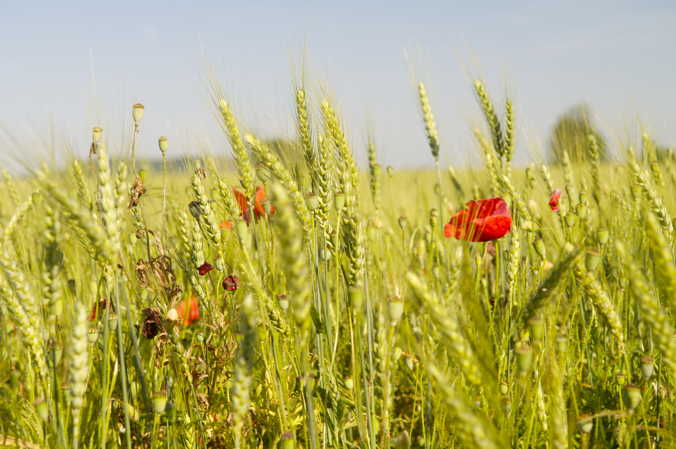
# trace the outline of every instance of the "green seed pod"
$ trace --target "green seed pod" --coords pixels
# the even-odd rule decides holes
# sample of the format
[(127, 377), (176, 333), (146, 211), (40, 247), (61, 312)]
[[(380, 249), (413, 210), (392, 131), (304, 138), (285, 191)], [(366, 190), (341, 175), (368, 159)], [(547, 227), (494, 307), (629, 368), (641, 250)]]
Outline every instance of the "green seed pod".
[(161, 414), (165, 411), (167, 403), (167, 397), (165, 392), (158, 392), (153, 395), (153, 409), (156, 414)]
[(279, 443), (278, 441), (277, 448), (280, 449), (294, 449), (295, 447), (295, 440), (292, 432), (285, 432), (281, 437)]
[(535, 248), (537, 253), (543, 260), (546, 259), (546, 247), (544, 241), (540, 235), (537, 240), (535, 242)]
[(356, 311), (361, 311), (363, 304), (363, 293), (362, 289), (358, 287), (353, 287), (355, 288), (350, 288), (349, 292), (349, 296), (351, 307)]
[(40, 399), (35, 402), (35, 408), (38, 414), (38, 415), (43, 422), (47, 422), (49, 417), (49, 413), (48, 406), (47, 402), (43, 399)]
[(602, 259), (601, 253), (599, 251), (592, 249), (586, 250), (585, 259), (585, 264), (588, 272), (595, 272), (601, 263)]
[(158, 145), (160, 150), (163, 155), (167, 153), (168, 147), (168, 138), (164, 136), (161, 136), (158, 140)]
[(567, 336), (563, 335), (558, 335), (555, 340), (557, 351), (560, 354), (566, 354), (567, 348), (568, 339)]
[(629, 404), (630, 409), (633, 410), (637, 408), (641, 401), (642, 396), (640, 387), (636, 385), (630, 384), (624, 385), (624, 397), (625, 401)]
[(587, 434), (591, 432), (593, 428), (593, 419), (590, 415), (584, 414), (579, 417), (577, 422), (577, 426), (578, 430), (582, 433)]
[(541, 343), (544, 339), (545, 328), (543, 319), (541, 315), (536, 315), (528, 320), (528, 323), (533, 342)]
[(518, 370), (520, 375), (524, 375), (528, 373), (532, 365), (533, 357), (533, 353), (532, 348), (528, 345), (524, 343), (519, 343), (515, 350), (517, 357), (517, 362)]
[(654, 359), (650, 356), (646, 355), (641, 358), (641, 370), (643, 375), (646, 380), (651, 378), (654, 374)]
[(396, 325), (400, 320), (403, 314), (404, 310), (404, 303), (402, 299), (398, 297), (394, 297), (396, 298), (391, 299), (388, 305), (388, 313), (392, 326)]

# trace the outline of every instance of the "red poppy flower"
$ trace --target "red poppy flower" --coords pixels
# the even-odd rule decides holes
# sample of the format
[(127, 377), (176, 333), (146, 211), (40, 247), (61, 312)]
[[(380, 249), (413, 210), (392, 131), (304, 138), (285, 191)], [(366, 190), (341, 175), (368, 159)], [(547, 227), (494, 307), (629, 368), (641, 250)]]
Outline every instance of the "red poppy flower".
[(559, 210), (559, 202), (561, 195), (561, 190), (559, 189), (555, 189), (551, 194), (550, 198), (549, 203), (548, 203), (551, 209), (551, 210), (555, 212)]
[(229, 220), (225, 220), (220, 223), (219, 226), (220, 229), (226, 229), (231, 230), (233, 226), (233, 222)]
[(445, 226), (444, 231), (446, 237), (453, 237), (457, 239), (476, 242), (482, 242), (495, 240), (507, 234), (511, 230), (512, 219), (507, 204), (502, 198), (497, 197), (495, 198), (469, 201), (466, 205), (466, 209), (462, 210), (455, 214)]
[(199, 268), (198, 266), (198, 271), (200, 276), (204, 276), (205, 275), (214, 269), (214, 267), (210, 264), (206, 262), (204, 262)]
[(199, 307), (199, 303), (196, 297), (191, 296), (178, 304), (175, 308), (178, 316), (181, 321), (185, 326), (189, 326), (200, 319)]
[(239, 278), (233, 275), (230, 275), (225, 278), (222, 283), (223, 288), (227, 291), (236, 291), (238, 288), (239, 282)]
[[(267, 215), (267, 212), (265, 208), (264, 203), (266, 196), (264, 186), (258, 186), (256, 189), (253, 202), (254, 218), (259, 218)], [(236, 189), (232, 189), (241, 212), (241, 215), (248, 224), (251, 219), (251, 215), (248, 201), (244, 193)], [(271, 206), (270, 211), (271, 214), (275, 212), (275, 208)]]

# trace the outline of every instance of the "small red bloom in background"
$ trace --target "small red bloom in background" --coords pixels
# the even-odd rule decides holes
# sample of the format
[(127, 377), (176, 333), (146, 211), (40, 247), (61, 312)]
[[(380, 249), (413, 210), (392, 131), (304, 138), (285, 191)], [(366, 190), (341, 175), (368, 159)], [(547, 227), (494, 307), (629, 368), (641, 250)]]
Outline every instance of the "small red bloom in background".
[(511, 215), (506, 202), (502, 198), (496, 197), (488, 199), (470, 201), (466, 204), (466, 208), (456, 213), (444, 227), (444, 233), (446, 237), (475, 242), (483, 242), (495, 240), (505, 235), (510, 231), (512, 222)]
[(178, 318), (185, 326), (189, 326), (200, 319), (199, 304), (197, 297), (191, 296), (178, 304), (175, 308)]
[(555, 212), (559, 210), (559, 202), (561, 195), (561, 190), (559, 189), (555, 189), (551, 194), (549, 202), (550, 209)]
[(105, 298), (101, 298), (93, 304), (92, 308), (88, 317), (88, 321), (96, 321), (100, 316), (106, 308), (111, 307), (111, 312), (114, 311), (112, 304)]
[(239, 279), (237, 276), (231, 275), (225, 278), (222, 283), (223, 288), (227, 291), (235, 291), (238, 289), (239, 283)]
[(214, 267), (210, 264), (206, 262), (205, 262), (199, 267), (198, 268), (198, 272), (200, 276), (204, 276), (205, 275), (214, 269)]
[[(256, 189), (253, 201), (253, 209), (255, 218), (265, 217), (268, 214), (265, 208), (264, 203), (266, 196), (264, 186), (258, 186)], [(251, 214), (249, 204), (247, 200), (246, 195), (237, 189), (232, 189), (241, 212), (241, 215), (248, 224), (251, 219)], [(270, 206), (270, 214), (274, 214), (275, 210), (274, 206)]]
[(219, 226), (220, 229), (226, 229), (231, 230), (233, 227), (233, 222), (229, 220), (225, 220), (220, 223)]

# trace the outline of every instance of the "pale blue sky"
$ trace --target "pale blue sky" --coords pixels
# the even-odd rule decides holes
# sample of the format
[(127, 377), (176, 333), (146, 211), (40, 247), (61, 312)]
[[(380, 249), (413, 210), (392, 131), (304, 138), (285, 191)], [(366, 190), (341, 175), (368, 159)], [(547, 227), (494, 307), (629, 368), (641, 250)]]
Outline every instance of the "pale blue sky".
[(676, 3), (672, 1), (516, 1), (512, 2), (428, 1), (204, 1), (200, 2), (118, 1), (107, 5), (82, 1), (39, 2), (0, 0), (0, 133), (7, 130), (22, 143), (17, 146), (0, 137), (0, 162), (6, 162), (7, 154), (19, 148), (22, 159), (44, 158), (46, 145), (53, 140), (60, 152), (67, 141), (76, 154), (86, 157), (91, 126), (102, 125), (113, 151), (121, 151), (124, 136), (129, 134), (130, 106), (140, 100), (146, 107), (140, 153), (153, 156), (159, 134), (170, 137), (172, 153), (227, 152), (209, 95), (208, 82), (210, 74), (221, 83), (245, 127), (267, 136), (293, 134), (292, 88), (303, 66), (313, 96), (328, 92), (345, 116), (351, 141), (361, 161), (368, 127), (374, 130), (383, 164), (419, 166), (431, 162), (419, 117), (413, 80), (418, 78), (427, 84), (442, 139), (442, 162), (463, 165), (477, 156), (470, 129), (482, 120), (471, 91), (471, 79), (484, 78), (494, 99), (502, 101), (506, 92), (515, 100), (518, 129), (518, 160), (524, 163), (536, 158), (557, 115), (576, 102), (589, 102), (606, 137), (620, 142), (636, 131), (639, 119), (660, 142), (676, 145)]

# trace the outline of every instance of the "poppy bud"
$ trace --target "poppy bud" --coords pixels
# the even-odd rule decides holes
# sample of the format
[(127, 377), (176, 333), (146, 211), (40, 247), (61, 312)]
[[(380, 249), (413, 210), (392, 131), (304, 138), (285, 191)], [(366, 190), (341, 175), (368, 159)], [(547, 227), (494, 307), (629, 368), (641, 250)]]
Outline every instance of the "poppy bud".
[(401, 229), (404, 230), (405, 230), (408, 224), (408, 221), (406, 217), (404, 216), (400, 216), (398, 220), (398, 223)]
[(601, 245), (605, 245), (608, 242), (609, 238), (609, 232), (605, 229), (598, 232), (598, 240)]
[(278, 303), (280, 307), (283, 311), (287, 311), (289, 306), (289, 302), (287, 296), (285, 295), (282, 295), (278, 296)]
[(593, 428), (593, 419), (590, 415), (584, 414), (579, 417), (577, 423), (577, 427), (580, 432), (583, 433), (587, 434), (591, 432)]
[(431, 208), (429, 220), (430, 226), (433, 230), (436, 230), (438, 226), (439, 222), (439, 213), (437, 209), (433, 208), (432, 210)]
[(144, 113), (144, 105), (139, 103), (133, 105), (132, 112), (132, 116), (135, 123), (136, 124), (137, 124), (142, 120)]
[(638, 385), (628, 384), (624, 386), (625, 400), (629, 405), (630, 409), (633, 410), (637, 408), (641, 401), (642, 396), (641, 393), (641, 389)]
[(345, 385), (348, 390), (352, 390), (354, 385), (352, 378), (347, 378), (345, 381)]
[(542, 259), (546, 259), (546, 247), (542, 238), (540, 236), (535, 242), (535, 248), (537, 253)]
[(530, 369), (532, 364), (533, 358), (533, 353), (532, 348), (528, 345), (524, 343), (519, 343), (515, 350), (517, 357), (517, 362), (518, 370), (520, 375), (525, 375)]
[(168, 148), (168, 141), (167, 137), (163, 136), (161, 136), (158, 140), (159, 148), (162, 154), (165, 155)]
[(641, 368), (643, 375), (646, 379), (650, 379), (654, 374), (654, 359), (650, 356), (646, 355), (641, 358)]
[(625, 373), (619, 372), (616, 375), (617, 382), (621, 385), (625, 383), (626, 379)]

